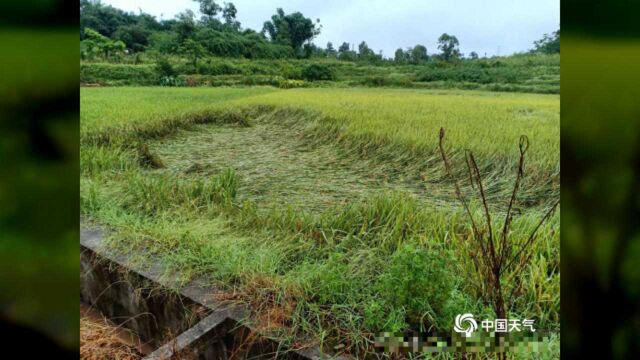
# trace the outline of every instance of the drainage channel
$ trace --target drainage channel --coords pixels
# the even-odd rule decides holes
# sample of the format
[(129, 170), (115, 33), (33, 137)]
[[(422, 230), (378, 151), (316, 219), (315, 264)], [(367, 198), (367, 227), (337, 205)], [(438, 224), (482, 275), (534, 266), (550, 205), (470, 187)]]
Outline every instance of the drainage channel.
[(263, 336), (242, 321), (250, 314), (243, 305), (221, 303), (210, 298), (211, 290), (197, 280), (175, 291), (176, 286), (162, 276), (163, 270), (159, 263), (144, 269), (138, 267), (125, 255), (113, 255), (104, 251), (102, 247), (104, 232), (99, 229), (81, 228), (80, 247), (81, 272), (80, 276), (81, 284), (80, 293), (81, 301), (96, 309), (117, 325), (130, 329), (154, 350), (144, 358), (157, 360), (166, 359), (274, 359), (347, 359), (346, 357), (323, 354), (318, 347), (301, 350), (285, 349), (278, 342)]

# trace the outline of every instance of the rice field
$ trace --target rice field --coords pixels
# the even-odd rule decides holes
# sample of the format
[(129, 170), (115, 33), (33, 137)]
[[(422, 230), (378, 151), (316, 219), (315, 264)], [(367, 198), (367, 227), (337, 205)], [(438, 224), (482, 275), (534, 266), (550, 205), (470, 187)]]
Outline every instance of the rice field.
[[(465, 150), (474, 152), (492, 213), (499, 215), (505, 212), (516, 175), (519, 135), (526, 135), (531, 143), (510, 236), (516, 244), (524, 243), (544, 212), (559, 198), (559, 96), (468, 91), (437, 91), (390, 89), (283, 89), (258, 88), (81, 88), (81, 210), (84, 221), (109, 227), (113, 231), (109, 243), (113, 251), (141, 252), (140, 261), (152, 257), (166, 263), (171, 273), (184, 281), (204, 277), (256, 309), (252, 321), (275, 337), (297, 346), (318, 345), (330, 352), (340, 351), (362, 358), (373, 354), (371, 338), (376, 331), (437, 330), (451, 329), (455, 314), (466, 312), (493, 317), (467, 251), (472, 230), (455, 195), (452, 179), (445, 174), (438, 147), (440, 127), (447, 129), (446, 148), (453, 164), (453, 177), (460, 182), (463, 195), (472, 200), (476, 191), (466, 179)], [(530, 265), (522, 278), (506, 278), (507, 282), (525, 284), (508, 312), (515, 317), (536, 319), (539, 328), (551, 332), (559, 331), (559, 216), (556, 212), (539, 230)], [(470, 203), (473, 214), (480, 214), (482, 205), (474, 200)]]

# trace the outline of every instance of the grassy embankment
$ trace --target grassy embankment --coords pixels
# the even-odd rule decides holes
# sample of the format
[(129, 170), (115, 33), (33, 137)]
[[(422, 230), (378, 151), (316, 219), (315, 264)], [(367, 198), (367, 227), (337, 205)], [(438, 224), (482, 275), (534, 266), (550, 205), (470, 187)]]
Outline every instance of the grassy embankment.
[[(559, 194), (559, 102), (558, 96), (456, 91), (301, 89), (283, 91), (272, 88), (223, 89), (113, 88), (81, 90), (81, 208), (85, 217), (114, 229), (110, 243), (114, 250), (144, 250), (141, 260), (152, 258), (165, 262), (173, 275), (186, 280), (203, 276), (229, 295), (254, 305), (256, 324), (297, 346), (320, 342), (328, 350), (341, 343), (344, 350), (361, 355), (371, 350), (371, 334), (380, 330), (404, 330), (411, 328), (451, 329), (454, 315), (465, 311), (492, 318), (467, 250), (472, 231), (453, 195), (451, 182), (445, 178), (437, 149), (439, 127), (445, 127), (456, 175), (464, 184), (463, 148), (471, 149), (478, 160), (493, 210), (499, 214), (507, 203), (515, 173), (518, 135), (527, 134), (531, 143), (519, 212), (512, 228), (511, 240), (522, 244), (542, 214)], [(537, 319), (538, 328), (556, 332), (559, 328), (559, 215), (555, 215), (540, 231), (533, 260), (522, 278), (507, 280), (524, 284), (520, 295), (511, 308), (512, 317)], [(463, 186), (466, 196), (473, 192), (468, 184)]]
[[(186, 86), (242, 86), (269, 85), (282, 88), (305, 87), (350, 87), (355, 86), (436, 89), (446, 89), (450, 88), (532, 93), (559, 93), (560, 79), (560, 55), (535, 55), (521, 54), (501, 58), (466, 60), (452, 64), (434, 61), (419, 65), (387, 63), (377, 65), (332, 59), (290, 60), (250, 60), (223, 58), (203, 58), (196, 67), (179, 57), (174, 57), (169, 60), (176, 74), (176, 83)], [(89, 83), (115, 86), (128, 85), (160, 85), (163, 81), (155, 69), (155, 59), (145, 54), (136, 57), (138, 62), (134, 64), (133, 56), (125, 59), (118, 63), (81, 62), (81, 83)], [(321, 80), (310, 78), (304, 69), (315, 64), (327, 69), (330, 79)]]

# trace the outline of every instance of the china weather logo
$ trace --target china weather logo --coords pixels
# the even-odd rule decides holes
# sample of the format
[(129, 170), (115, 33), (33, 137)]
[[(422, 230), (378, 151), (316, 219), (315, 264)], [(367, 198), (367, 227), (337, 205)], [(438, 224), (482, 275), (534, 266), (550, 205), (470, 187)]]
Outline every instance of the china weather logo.
[(477, 323), (472, 314), (468, 313), (466, 314), (458, 314), (455, 319), (454, 330), (458, 333), (462, 333), (464, 337), (470, 337), (474, 331), (476, 331), (478, 327)]

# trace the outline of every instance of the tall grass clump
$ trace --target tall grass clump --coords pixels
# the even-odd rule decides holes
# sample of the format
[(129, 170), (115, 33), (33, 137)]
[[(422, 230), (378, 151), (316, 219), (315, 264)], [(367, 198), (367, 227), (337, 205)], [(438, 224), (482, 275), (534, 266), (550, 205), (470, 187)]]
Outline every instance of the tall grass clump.
[(94, 175), (101, 175), (116, 172), (124, 172), (133, 169), (136, 165), (136, 159), (135, 155), (125, 149), (119, 147), (101, 146), (83, 146), (80, 150), (80, 168), (82, 173), (89, 176)]
[(122, 204), (125, 208), (137, 211), (149, 215), (154, 215), (163, 210), (180, 209), (197, 212), (221, 206), (231, 206), (236, 196), (238, 184), (235, 172), (231, 168), (217, 176), (207, 179), (190, 180), (169, 176), (149, 176), (144, 173), (134, 172), (127, 175), (126, 182), (125, 199)]

